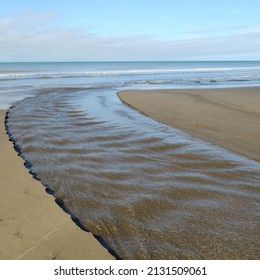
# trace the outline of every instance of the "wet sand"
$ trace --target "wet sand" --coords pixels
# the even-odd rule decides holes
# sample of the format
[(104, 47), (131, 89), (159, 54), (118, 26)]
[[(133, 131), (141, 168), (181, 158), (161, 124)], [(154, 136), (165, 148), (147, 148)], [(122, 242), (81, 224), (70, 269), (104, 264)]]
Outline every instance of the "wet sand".
[(189, 89), (167, 90), (132, 90), (122, 91), (118, 94), (122, 101), (133, 107), (152, 118), (177, 128), (197, 137), (257, 161), (260, 161), (260, 88), (255, 87), (253, 88), (206, 89)]
[(0, 259), (59, 259), (115, 259), (98, 242), (91, 234), (83, 231), (72, 221), (69, 215), (64, 212), (55, 202), (53, 196), (47, 194), (40, 182), (35, 180), (24, 166), (22, 158), (18, 157), (13, 147), (6, 134), (4, 124), (5, 111), (0, 110), (0, 214)]

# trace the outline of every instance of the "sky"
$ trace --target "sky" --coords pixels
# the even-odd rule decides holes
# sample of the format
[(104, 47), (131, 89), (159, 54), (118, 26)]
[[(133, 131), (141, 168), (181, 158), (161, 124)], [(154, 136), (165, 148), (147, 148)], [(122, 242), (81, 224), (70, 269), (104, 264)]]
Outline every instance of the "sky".
[(55, 0), (36, 1), (32, 0), (0, 0), (0, 62), (67, 61), (167, 61), (212, 60), (260, 60), (260, 0), (221, 0), (215, 1), (203, 0)]

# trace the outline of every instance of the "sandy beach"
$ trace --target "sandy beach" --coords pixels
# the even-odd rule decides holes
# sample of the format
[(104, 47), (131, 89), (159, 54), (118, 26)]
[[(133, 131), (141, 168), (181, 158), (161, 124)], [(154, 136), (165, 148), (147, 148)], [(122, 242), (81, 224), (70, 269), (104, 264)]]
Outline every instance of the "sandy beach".
[(197, 137), (257, 161), (260, 161), (260, 96), (260, 88), (256, 87), (249, 88), (207, 89), (189, 89), (167, 90), (132, 90), (122, 91), (118, 94), (122, 101), (135, 108), (144, 114), (156, 120), (167, 124), (177, 128)]
[(25, 167), (23, 159), (17, 156), (12, 144), (6, 134), (4, 125), (5, 111), (0, 110), (0, 179), (0, 195), (1, 199), (0, 208), (0, 259), (35, 259), (39, 260), (44, 259), (102, 259), (114, 259), (105, 248), (101, 246), (91, 233), (84, 232), (71, 220), (70, 216), (63, 211), (55, 202), (53, 196), (47, 194), (40, 182), (35, 180)]
[[(16, 125), (34, 140), (24, 140), (25, 149), (36, 147), (35, 159), (45, 159), (47, 143), (43, 141), (45, 132), (56, 127), (52, 134), (47, 133), (48, 141), (55, 141), (47, 158), (48, 168), (44, 178), (48, 178), (49, 170), (55, 170), (56, 165), (62, 169), (60, 178), (55, 174), (56, 183), (55, 191), (64, 183), (74, 186), (73, 193), (80, 194), (79, 198), (71, 197), (80, 208), (88, 211), (85, 226), (97, 235), (102, 236), (123, 259), (249, 259), (257, 259), (258, 253), (255, 245), (258, 239), (257, 230), (257, 191), (254, 178), (259, 178), (259, 170), (254, 168), (247, 170), (247, 162), (243, 157), (235, 163), (203, 154), (206, 150), (194, 149), (194, 144), (187, 144), (176, 133), (176, 142), (165, 142), (165, 136), (172, 140), (172, 133), (159, 134), (149, 129), (149, 125), (162, 126), (145, 118), (136, 126), (128, 121), (142, 119), (141, 115), (121, 104), (117, 114), (108, 114), (110, 122), (95, 121), (95, 117), (85, 118), (83, 112), (74, 110), (63, 100), (70, 95), (61, 92), (53, 101), (51, 95), (40, 95), (36, 98), (29, 98), (17, 104), (10, 110), (8, 127), (18, 135), (22, 134)], [(115, 259), (91, 234), (81, 230), (55, 202), (55, 198), (47, 193), (41, 183), (33, 178), (24, 165), (23, 159), (17, 155), (6, 133), (4, 123), (5, 111), (0, 111), (0, 179), (0, 249), (0, 259)], [(152, 118), (187, 132), (192, 135), (252, 159), (259, 161), (259, 88), (239, 88), (239, 89), (124, 91), (119, 93), (120, 98), (126, 103)], [(91, 112), (91, 107), (107, 97), (107, 102), (111, 97), (94, 92), (92, 102), (86, 104), (86, 111)], [(81, 149), (72, 152), (69, 144), (72, 136)], [(131, 242), (131, 246), (121, 247), (119, 241), (124, 242), (125, 238)], [(83, 181), (73, 185), (77, 174), (83, 175)], [(132, 241), (138, 239), (152, 242), (148, 245)], [(59, 155), (67, 150), (66, 158), (61, 161)], [(41, 106), (47, 101), (51, 103), (42, 111)], [(163, 216), (173, 212), (174, 219)], [(104, 156), (104, 148), (109, 152), (111, 156)], [(75, 167), (69, 164), (76, 163), (78, 158), (79, 164)], [(43, 121), (42, 131), (37, 129)], [(95, 157), (91, 156), (91, 149), (94, 149)], [(86, 147), (81, 147), (80, 143), (87, 143)], [(86, 195), (82, 197), (82, 185)], [(154, 198), (147, 199), (148, 192)], [(115, 220), (119, 212), (123, 216)], [(174, 251), (176, 244), (181, 250)], [(94, 217), (90, 224), (88, 216)], [(52, 120), (61, 120), (59, 125)], [(62, 149), (58, 149), (62, 138)], [(99, 112), (107, 108), (101, 106)], [(154, 224), (155, 216), (159, 224)], [(71, 92), (74, 99), (76, 92)], [(67, 169), (75, 174), (68, 174)], [(168, 248), (168, 243), (175, 246)], [(59, 197), (64, 197), (61, 191)], [(132, 199), (126, 200), (126, 195)], [(72, 129), (70, 135), (68, 127)], [(115, 201), (111, 208), (111, 201)]]

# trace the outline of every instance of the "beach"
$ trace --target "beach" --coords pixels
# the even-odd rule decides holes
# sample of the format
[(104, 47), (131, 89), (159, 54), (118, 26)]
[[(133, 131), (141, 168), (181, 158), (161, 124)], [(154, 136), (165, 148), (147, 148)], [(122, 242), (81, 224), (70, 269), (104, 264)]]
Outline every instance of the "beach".
[[(1, 66), (4, 71), (0, 75), (0, 108), (8, 111), (7, 120), (4, 127), (5, 110), (1, 114), (1, 182), (0, 231), (1, 259), (113, 259), (104, 246), (117, 258), (130, 259), (258, 259), (259, 222), (258, 217), (260, 169), (259, 156), (259, 102), (258, 91), (260, 62), (136, 62), (73, 63), (15, 63)], [(7, 69), (15, 69), (14, 73), (9, 73)]]
[[(258, 239), (257, 204), (258, 206), (259, 163), (250, 159), (220, 148), (208, 139), (201, 141), (203, 129), (201, 124), (196, 127), (196, 137), (175, 129), (176, 125), (167, 126), (151, 118), (163, 121), (172, 119), (171, 103), (179, 110), (178, 119), (183, 120), (190, 115), (193, 123), (206, 118), (208, 127), (215, 123), (219, 123), (218, 129), (227, 127), (224, 120), (235, 116), (244, 130), (258, 124), (249, 112), (250, 121), (239, 121), (245, 111), (232, 109), (248, 106), (249, 101), (243, 103), (243, 94), (246, 90), (240, 90), (241, 99), (236, 98), (230, 110), (223, 106), (214, 106), (216, 101), (198, 102), (201, 90), (150, 91), (124, 92), (119, 95), (134, 97), (129, 103), (150, 117), (144, 116), (121, 102), (114, 91), (100, 90), (80, 90), (72, 88), (57, 91), (54, 89), (16, 103), (9, 109), (7, 127), (8, 131), (25, 158), (30, 170), (65, 206), (61, 209), (55, 204), (53, 196), (46, 194), (43, 186), (30, 175), (23, 165), (23, 160), (17, 156), (7, 135), (3, 134), (14, 159), (10, 162), (10, 174), (7, 178), (17, 179), (12, 195), (4, 191), (3, 198), (10, 208), (6, 213), (18, 212), (8, 219), (4, 217), (1, 222), (16, 220), (10, 228), (10, 234), (17, 244), (12, 240), (15, 251), (20, 250), (13, 258), (72, 258), (110, 258), (96, 250), (97, 242), (91, 235), (84, 232), (71, 221), (70, 217), (61, 210), (66, 209), (80, 221), (81, 225), (95, 235), (100, 236), (121, 259), (256, 259), (259, 255), (256, 244)], [(230, 103), (233, 99), (228, 93), (236, 94), (236, 90), (229, 89), (222, 97), (219, 90), (203, 90), (203, 97), (210, 93), (223, 103), (223, 99), (226, 95)], [(257, 115), (257, 91), (253, 90), (251, 94), (255, 99), (249, 109), (253, 111), (253, 116)], [(16, 208), (12, 208), (14, 197), (16, 206), (20, 204), (20, 197), (32, 201), (33, 207), (26, 201)], [(28, 247), (19, 249), (20, 243), (25, 236), (29, 237)], [(29, 188), (29, 183), (21, 183), (21, 176), (26, 176), (29, 181), (38, 187)], [(75, 243), (67, 252), (64, 245), (70, 244), (67, 238), (71, 238)], [(4, 252), (10, 252), (7, 242), (2, 238)], [(45, 255), (36, 255), (38, 242)], [(79, 237), (68, 237), (68, 231), (73, 236), (71, 230), (78, 231)], [(82, 252), (95, 253), (94, 257), (77, 255)], [(172, 92), (178, 92), (178, 98), (173, 103)], [(13, 160), (20, 160), (20, 168), (14, 166)], [(255, 139), (257, 130), (247, 131)], [(49, 246), (46, 241), (52, 237), (56, 240)], [(54, 244), (58, 240), (61, 247), (56, 250)], [(87, 247), (92, 244), (91, 248), (82, 250), (82, 244)], [(197, 103), (202, 106), (192, 112)], [(219, 124), (220, 115), (225, 124)], [(195, 94), (196, 98), (189, 98), (189, 94)], [(203, 109), (203, 103), (211, 108)], [(17, 170), (16, 178), (11, 172)], [(229, 129), (236, 125), (229, 123)], [(47, 222), (46, 229), (40, 229)], [(72, 256), (73, 249), (77, 256)], [(195, 115), (199, 112), (200, 119)], [(65, 240), (61, 241), (62, 233)], [(163, 118), (156, 118), (161, 114)]]
[(0, 153), (1, 157), (0, 164), (0, 195), (1, 199), (0, 208), (0, 259), (4, 260), (25, 259), (34, 260), (60, 259), (64, 260), (68, 259), (83, 260), (114, 259), (105, 248), (101, 246), (91, 233), (86, 232), (80, 229), (71, 219), (55, 202), (55, 198), (51, 195), (47, 194), (44, 188), (39, 181), (35, 180), (25, 167), (23, 159), (18, 156), (13, 147), (12, 142), (10, 142), (4, 126), (5, 111), (0, 109)]
[(188, 133), (194, 136), (224, 148), (238, 154), (243, 155), (253, 160), (260, 161), (260, 96), (260, 87), (246, 87), (248, 88), (194, 89), (158, 90), (132, 90), (122, 91), (118, 94), (122, 101), (146, 115), (160, 122), (165, 123)]

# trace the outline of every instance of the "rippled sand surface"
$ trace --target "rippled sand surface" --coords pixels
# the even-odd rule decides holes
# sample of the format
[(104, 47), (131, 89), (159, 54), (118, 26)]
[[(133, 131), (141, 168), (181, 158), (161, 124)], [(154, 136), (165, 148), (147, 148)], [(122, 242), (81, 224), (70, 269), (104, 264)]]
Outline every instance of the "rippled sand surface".
[(54, 191), (55, 197), (61, 199), (74, 216), (80, 219), (81, 224), (94, 234), (102, 237), (121, 258), (130, 259), (259, 259), (259, 200), (260, 164), (201, 141), (173, 128), (156, 122), (142, 115), (122, 104), (113, 90), (95, 89), (86, 90), (72, 89), (53, 89), (19, 102), (9, 110), (7, 124), (8, 131), (29, 166), (45, 186)]

